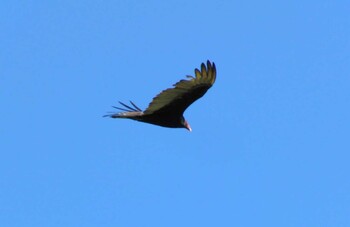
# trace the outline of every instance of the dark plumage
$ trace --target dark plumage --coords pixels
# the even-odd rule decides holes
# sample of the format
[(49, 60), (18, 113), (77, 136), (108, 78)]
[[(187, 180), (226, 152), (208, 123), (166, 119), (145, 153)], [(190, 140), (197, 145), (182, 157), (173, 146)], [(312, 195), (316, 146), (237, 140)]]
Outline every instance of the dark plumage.
[(216, 68), (214, 63), (207, 61), (207, 66), (203, 62), (200, 69), (195, 69), (195, 77), (187, 76), (188, 80), (181, 80), (172, 86), (175, 87), (164, 90), (154, 98), (146, 110), (143, 111), (132, 102), (130, 101), (131, 106), (125, 104), (121, 102), (119, 102), (123, 108), (112, 106), (115, 108), (124, 112), (122, 112), (105, 115), (104, 117), (119, 118), (125, 118), (166, 127), (175, 128), (185, 128), (191, 131), (191, 128), (183, 116), (184, 111), (194, 102), (205, 94), (210, 87), (214, 84), (216, 77)]

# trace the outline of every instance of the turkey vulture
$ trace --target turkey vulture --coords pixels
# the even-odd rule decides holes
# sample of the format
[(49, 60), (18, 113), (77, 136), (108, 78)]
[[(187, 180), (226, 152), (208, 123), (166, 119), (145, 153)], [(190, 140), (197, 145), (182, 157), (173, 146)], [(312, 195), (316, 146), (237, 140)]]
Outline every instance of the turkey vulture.
[(120, 118), (125, 118), (139, 121), (164, 127), (177, 128), (185, 128), (192, 132), (192, 130), (190, 126), (183, 116), (184, 111), (194, 102), (205, 94), (210, 87), (214, 84), (216, 77), (216, 68), (214, 63), (211, 63), (208, 59), (207, 66), (202, 62), (200, 69), (194, 69), (195, 77), (191, 76), (187, 76), (188, 80), (181, 80), (172, 86), (175, 87), (164, 90), (154, 98), (146, 110), (143, 111), (132, 102), (130, 100), (131, 106), (127, 105), (119, 101), (123, 108), (112, 106), (115, 108), (124, 112), (108, 114), (103, 117)]

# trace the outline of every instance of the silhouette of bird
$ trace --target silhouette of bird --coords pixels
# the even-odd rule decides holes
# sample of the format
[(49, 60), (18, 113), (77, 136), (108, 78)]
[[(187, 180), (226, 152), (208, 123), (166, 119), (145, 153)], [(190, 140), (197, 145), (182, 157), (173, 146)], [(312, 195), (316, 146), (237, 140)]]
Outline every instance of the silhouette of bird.
[(185, 128), (192, 132), (192, 130), (190, 126), (183, 116), (184, 111), (194, 102), (203, 96), (214, 83), (216, 79), (216, 66), (208, 60), (206, 65), (202, 62), (200, 69), (194, 69), (195, 76), (187, 76), (188, 80), (181, 80), (172, 86), (175, 86), (164, 90), (153, 99), (147, 108), (143, 111), (131, 101), (130, 102), (131, 106), (125, 104), (121, 102), (119, 102), (124, 108), (112, 106), (113, 107), (124, 112), (121, 112), (104, 115), (104, 117), (119, 118), (131, 119), (164, 127), (175, 128)]

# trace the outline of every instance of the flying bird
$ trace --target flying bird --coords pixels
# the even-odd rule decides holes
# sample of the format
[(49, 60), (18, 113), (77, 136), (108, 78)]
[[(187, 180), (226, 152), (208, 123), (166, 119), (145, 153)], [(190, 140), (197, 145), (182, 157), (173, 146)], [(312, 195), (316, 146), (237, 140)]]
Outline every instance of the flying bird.
[(119, 102), (122, 107), (113, 107), (124, 112), (121, 112), (104, 115), (104, 117), (119, 118), (131, 119), (164, 127), (175, 128), (185, 128), (192, 132), (192, 130), (190, 126), (183, 116), (184, 111), (194, 102), (203, 96), (214, 83), (216, 79), (216, 68), (214, 63), (212, 63), (208, 60), (206, 65), (202, 62), (200, 69), (194, 69), (195, 76), (187, 76), (188, 80), (181, 80), (172, 86), (175, 86), (164, 90), (153, 99), (147, 108), (143, 111), (131, 101), (130, 102), (131, 106), (125, 104), (121, 102)]

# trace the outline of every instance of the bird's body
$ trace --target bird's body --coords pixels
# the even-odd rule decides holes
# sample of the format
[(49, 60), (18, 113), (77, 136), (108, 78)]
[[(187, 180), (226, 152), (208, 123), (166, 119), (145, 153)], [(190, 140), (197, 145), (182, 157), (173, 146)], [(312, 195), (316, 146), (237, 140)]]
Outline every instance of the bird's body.
[(174, 88), (170, 88), (163, 91), (152, 100), (147, 109), (143, 111), (132, 102), (130, 102), (132, 107), (120, 102), (119, 102), (124, 108), (117, 107), (113, 107), (124, 112), (122, 112), (105, 115), (105, 116), (113, 118), (125, 118), (139, 121), (165, 127), (174, 128), (186, 128), (191, 132), (191, 128), (183, 116), (184, 111), (194, 102), (205, 94), (210, 87), (214, 84), (216, 77), (216, 68), (214, 63), (207, 62), (207, 68), (202, 62), (201, 69), (195, 69), (195, 77), (187, 76), (190, 80), (182, 80), (175, 84)]

